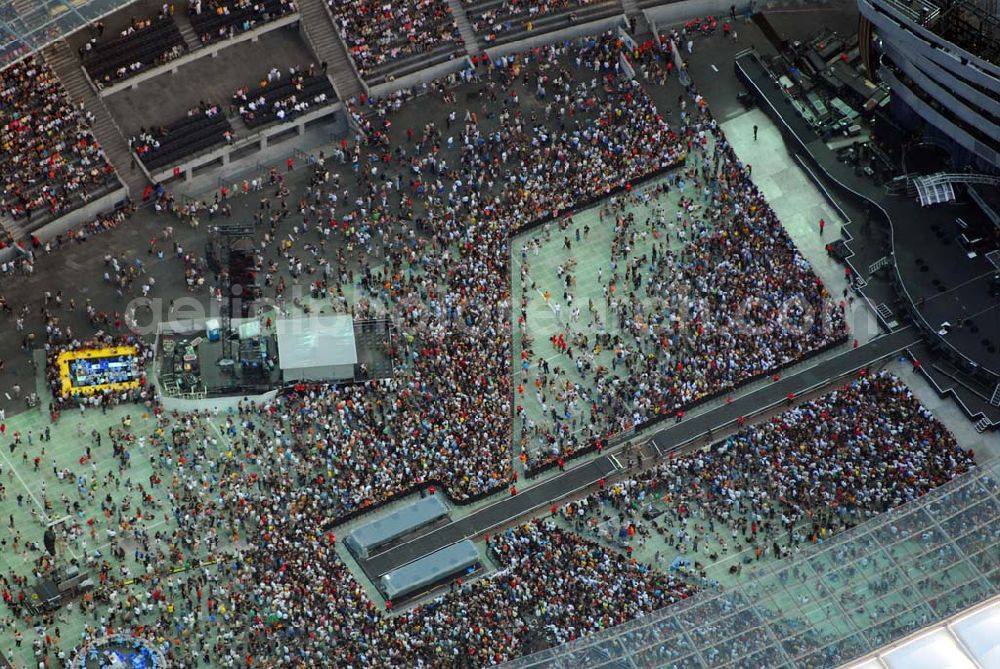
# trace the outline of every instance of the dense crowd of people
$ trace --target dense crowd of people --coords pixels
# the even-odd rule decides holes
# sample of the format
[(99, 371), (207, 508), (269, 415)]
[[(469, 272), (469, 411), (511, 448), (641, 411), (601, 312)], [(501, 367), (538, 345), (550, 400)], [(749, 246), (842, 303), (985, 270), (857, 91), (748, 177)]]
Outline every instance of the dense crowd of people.
[(58, 215), (79, 207), (87, 201), (93, 191), (115, 179), (114, 171), (92, 134), (86, 121), (70, 100), (56, 74), (39, 59), (28, 57), (0, 71), (0, 140), (3, 146), (0, 168), (3, 213), (15, 219), (29, 218), (37, 213)]
[[(895, 378), (874, 375), (742, 433), (710, 451), (674, 458), (552, 514), (489, 536), (486, 549), (498, 569), (411, 610), (384, 613), (338, 555), (337, 522), (416, 488), (441, 485), (452, 498), (465, 501), (501, 490), (517, 495), (516, 455), (534, 463), (574, 453), (580, 443), (572, 427), (589, 414), (595, 438), (678, 409), (815, 350), (843, 333), (843, 316), (790, 242), (694, 90), (676, 123), (668, 123), (641, 84), (621, 72), (622, 41), (611, 33), (478, 62), (445, 85), (432, 84), (428, 109), (443, 101), (446, 121), (412, 129), (394, 123), (409, 94), (362, 100), (354, 112), (365, 135), (359, 143), (344, 142), (308, 166), (309, 181), (298, 203), (277, 169), (260, 185), (258, 273), (265, 292), (286, 313), (285, 280), (321, 288), (322, 306), (361, 318), (392, 317), (396, 336), (381, 343), (396, 365), (394, 377), (346, 386), (307, 386), (260, 404), (244, 400), (228, 412), (169, 413), (149, 401), (106, 432), (80, 433), (80, 468), (53, 468), (57, 489), (40, 491), (43, 511), (72, 514), (67, 540), (88, 563), (99, 586), (79, 604), (90, 623), (86, 638), (123, 628), (167, 644), (172, 667), (483, 666), (510, 659), (530, 648), (575, 639), (688, 597), (694, 587), (633, 557), (630, 537), (660, 531), (681, 556), (697, 554), (707, 541), (776, 558), (925, 492), (971, 467), (971, 459)], [(604, 215), (615, 225), (607, 304), (619, 331), (584, 333), (567, 304), (567, 332), (549, 343), (594, 384), (590, 397), (540, 361), (553, 353), (530, 341), (525, 301), (516, 312), (509, 287), (511, 235), (533, 226), (564, 232), (569, 251), (573, 211), (616, 192)], [(534, 362), (540, 391), (552, 396), (551, 424), (535, 426), (542, 451), (511, 443), (512, 419), (530, 434), (517, 388)], [(121, 296), (153, 288), (140, 259), (108, 252), (105, 279)], [(625, 209), (641, 197), (665, 197), (681, 195), (678, 221), (640, 220)], [(46, 350), (52, 355), (78, 338), (59, 322), (62, 294), (45, 297)], [(174, 240), (167, 225), (160, 241), (173, 241), (173, 259), (192, 289), (206, 275), (204, 259)], [(5, 600), (17, 618), (27, 611), (28, 577), (12, 573), (0, 577)], [(636, 236), (655, 230), (684, 243), (635, 258)], [(123, 331), (124, 315), (99, 312), (87, 302), (91, 325), (107, 334)], [(375, 12), (401, 17), (410, 9), (343, 3), (352, 21)], [(38, 635), (36, 659), (65, 656), (55, 639)], [(670, 169), (678, 170), (651, 194), (632, 185)], [(201, 210), (185, 207), (187, 220), (224, 213), (219, 201)], [(520, 329), (522, 357), (512, 366), (512, 320)], [(144, 130), (132, 149), (155, 150), (157, 134)], [(616, 515), (620, 526), (609, 534), (593, 520)], [(136, 477), (130, 463), (141, 453), (151, 471)], [(612, 350), (611, 371), (586, 362)], [(663, 296), (656, 320), (644, 310), (654, 294)], [(115, 466), (103, 476), (92, 463), (110, 455)], [(824, 327), (805, 325), (809, 308), (823, 315)], [(461, 110), (458, 90), (482, 104)], [(32, 566), (42, 575), (52, 564), (37, 555)], [(58, 629), (56, 616), (47, 617), (46, 630)], [(786, 297), (798, 307), (778, 310)]]
[[(46, 353), (45, 380), (50, 389), (53, 401), (49, 409), (53, 422), (58, 419), (59, 413), (67, 407), (82, 406), (107, 408), (121, 404), (152, 401), (155, 392), (148, 386), (145, 365), (153, 360), (153, 350), (138, 337), (131, 335), (118, 335), (102, 332), (85, 339), (75, 339), (71, 329), (59, 327), (58, 317), (52, 316), (44, 346)], [(64, 391), (63, 372), (58, 361), (61, 354), (96, 349), (119, 347), (134, 347), (137, 351), (132, 363), (128, 365), (129, 373), (125, 374), (112, 370), (91, 374), (93, 382), (84, 387), (75, 384), (73, 363), (69, 364), (70, 384), (78, 390)], [(115, 384), (126, 383), (126, 378), (138, 381), (138, 388), (109, 387)], [(51, 305), (58, 310), (62, 305), (62, 295), (54, 295)], [(82, 371), (76, 371), (79, 375), (83, 376)]]
[[(82, 519), (71, 540), (85, 555), (110, 536), (108, 556), (90, 558), (100, 586), (81, 603), (92, 635), (121, 628), (162, 643), (173, 666), (327, 666), (384, 664), (390, 666), (491, 665), (547, 645), (570, 641), (682, 600), (694, 592), (695, 571), (727, 552), (747, 554), (747, 561), (769, 560), (795, 553), (800, 545), (825, 541), (876, 514), (916, 498), (972, 467), (972, 460), (896, 377), (877, 373), (789, 410), (768, 422), (745, 429), (709, 450), (672, 458), (553, 511), (551, 519), (536, 519), (487, 536), (487, 552), (497, 571), (455, 581), (445, 595), (395, 614), (394, 602), (375, 603), (338, 553), (327, 482), (317, 477), (294, 444), (293, 408), (245, 402), (228, 414), (154, 412), (152, 434), (128, 416), (104, 435), (90, 434), (83, 463), (112, 451), (120, 472), (95, 480), (87, 469), (65, 472), (47, 497)], [(1, 579), (5, 598), (15, 614), (23, 614), (25, 581), (10, 573)], [(648, 562), (632, 554), (649, 534), (659, 534), (666, 549)], [(153, 464), (148, 478), (128, 477), (129, 462), (139, 452)], [(689, 561), (693, 570), (667, 569), (676, 556)], [(38, 641), (39, 660), (58, 646)], [(735, 640), (744, 649), (755, 648), (753, 638)], [(125, 561), (125, 546), (134, 546), (134, 562)], [(659, 659), (669, 658), (670, 648), (657, 650)]]
[[(803, 403), (762, 424), (747, 427), (708, 450), (670, 458), (636, 476), (619, 481), (583, 499), (562, 506), (560, 515), (573, 529), (618, 544), (654, 532), (666, 538), (679, 554), (708, 562), (717, 560), (720, 554), (750, 552), (753, 559), (791, 555), (802, 544), (823, 541), (892, 508), (914, 500), (974, 466), (973, 453), (963, 450), (943, 425), (917, 401), (903, 382), (885, 371), (874, 375), (862, 374), (858, 379), (816, 400)], [(596, 531), (600, 519), (618, 518), (612, 526)]]
[[(808, 262), (798, 251), (714, 122), (709, 121), (696, 133), (685, 168), (654, 188), (625, 193), (603, 205), (602, 219), (615, 225), (610, 249), (611, 269), (584, 293), (605, 298), (574, 301), (579, 274), (573, 258), (571, 234), (580, 240), (580, 224), (564, 224), (522, 244), (520, 335), (527, 361), (543, 358), (535, 369), (522, 368), (519, 380), (522, 396), (519, 411), (531, 463), (542, 463), (568, 455), (602, 436), (621, 432), (676, 412), (749, 380), (779, 371), (783, 366), (846, 338), (844, 303), (835, 303)], [(557, 331), (547, 343), (533, 341), (529, 305), (541, 302), (558, 312)], [(566, 259), (555, 267), (532, 268), (537, 246), (550, 243), (555, 232), (561, 232)], [(523, 407), (534, 400), (543, 419), (537, 420)]]
[[(340, 242), (337, 262), (312, 261), (287, 251), (282, 254), (294, 281), (309, 275), (339, 300), (345, 286), (354, 286), (356, 317), (393, 316), (401, 337), (387, 346), (403, 374), (364, 385), (322, 389), (309, 396), (283, 400), (278, 412), (294, 407), (295, 422), (319, 420), (310, 437), (324, 448), (306, 453), (324, 471), (342, 513), (381, 502), (428, 480), (443, 483), (455, 498), (467, 499), (503, 488), (511, 481), (514, 455), (530, 466), (569, 456), (594, 442), (774, 370), (844, 336), (844, 319), (746, 175), (714, 123), (699, 105), (672, 130), (638, 82), (620, 75), (621, 40), (610, 34), (500, 58), (465, 77), (496, 110), (491, 119), (467, 112), (463, 124), (450, 114), (445, 133), (429, 123), (420, 135), (407, 129), (407, 143), (392, 152), (393, 114), (401, 98), (364, 101), (366, 114), (355, 113), (367, 136), (368, 156), (359, 145), (339, 156), (356, 171), (358, 193), (352, 198), (325, 162), (315, 167), (294, 234), (314, 229), (320, 246)], [(609, 274), (609, 301), (622, 332), (612, 336), (601, 325), (588, 335), (569, 331), (556, 349), (583, 371), (594, 350), (606, 349), (604, 364), (590, 365), (585, 383), (575, 383), (543, 359), (534, 370), (539, 401), (550, 404), (545, 424), (531, 424), (522, 402), (532, 361), (552, 356), (530, 339), (526, 295), (520, 310), (522, 364), (515, 407), (511, 404), (510, 297), (505, 285), (491, 279), (507, 273), (510, 233), (549, 220), (565, 226), (568, 213), (614, 191), (624, 205), (635, 181), (682, 164), (690, 153), (687, 168), (674, 177), (673, 188), (715, 192), (713, 204), (687, 203), (692, 243), (684, 253), (664, 252), (653, 257), (651, 279), (636, 283), (640, 260), (626, 257), (640, 224), (621, 213), (613, 256), (622, 265)], [(278, 263), (266, 257), (294, 214), (277, 172), (271, 171), (278, 201), (263, 198), (255, 222), (267, 226), (260, 267), (265, 288), (274, 289), (280, 309), (286, 285)], [(511, 450), (509, 424), (492, 417), (513, 415), (520, 419), (523, 439)], [(347, 270), (344, 250), (364, 250), (358, 271)], [(641, 318), (644, 301), (665, 294), (657, 314)], [(823, 315), (807, 328), (797, 328), (807, 308)], [(537, 107), (526, 114), (519, 97), (531, 94)], [(513, 180), (506, 173), (514, 165), (530, 165)], [(409, 466), (398, 468), (390, 454), (405, 456)], [(547, 129), (558, 124), (568, 129), (559, 135)], [(782, 301), (792, 300), (796, 307), (786, 312)], [(702, 219), (717, 226), (710, 234)]]
[(371, 0), (328, 0), (341, 34), (361, 76), (367, 78), (375, 67), (412, 55), (435, 50), (443, 44), (453, 43), (456, 50), (461, 48), (461, 36), (448, 3), (444, 0), (406, 0), (402, 2), (387, 4)]
[(486, 42), (493, 42), (499, 35), (524, 29), (530, 31), (533, 25), (533, 21), (547, 15), (565, 11), (572, 8), (581, 7), (600, 2), (603, 0), (503, 0), (498, 4), (476, 0), (462, 0), (474, 31), (482, 36)]
[[(446, 595), (390, 616), (365, 593), (337, 552), (335, 533), (321, 529), (326, 513), (322, 486), (302, 483), (294, 459), (272, 457), (266, 434), (274, 418), (266, 408), (244, 404), (226, 419), (220, 436), (208, 414), (159, 414), (151, 437), (134, 435), (131, 419), (108, 431), (103, 449), (101, 435), (90, 435), (89, 457), (102, 457), (108, 448), (123, 465), (119, 475), (92, 481), (88, 473), (64, 476), (64, 485), (91, 492), (71, 501), (59, 488), (51, 492), (88, 519), (76, 540), (85, 549), (110, 535), (110, 557), (123, 560), (123, 541), (134, 542), (137, 568), (113, 567), (109, 559), (94, 560), (100, 586), (83, 603), (84, 613), (93, 619), (87, 635), (97, 636), (102, 630), (129, 628), (148, 639), (163, 640), (172, 667), (216, 666), (311, 667), (350, 665), (431, 666), (452, 663), (481, 667), (517, 657), (528, 644), (560, 643), (624, 621), (687, 597), (692, 591), (680, 579), (662, 574), (617, 552), (537, 520), (500, 532), (488, 540), (488, 551), (498, 570), (467, 583), (457, 580)], [(131, 456), (144, 449), (154, 463), (153, 473), (146, 480), (123, 483)], [(4, 577), (3, 587), (16, 614), (24, 611), (18, 578)], [(211, 460), (215, 474), (210, 485), (200, 485), (200, 469)], [(155, 500), (165, 485), (172, 505), (168, 510)], [(146, 585), (122, 587), (121, 582), (137, 580)], [(41, 646), (42, 658), (51, 647)]]
[[(377, 176), (377, 166), (355, 154), (362, 194), (347, 211), (333, 206), (325, 227), (343, 235), (346, 246), (371, 249), (377, 238), (386, 243), (386, 267), (379, 271), (364, 263), (359, 276), (332, 275), (360, 285), (362, 299), (355, 308), (355, 316), (388, 315), (396, 317), (401, 338), (392, 348), (402, 375), (364, 385), (324, 389), (315, 395), (293, 400), (294, 415), (321, 420), (313, 435), (324, 447), (306, 456), (324, 464), (333, 502), (344, 512), (379, 502), (429, 479), (444, 483), (453, 497), (466, 499), (505, 487), (511, 476), (510, 424), (494, 417), (511, 415), (509, 295), (506, 284), (491, 279), (507, 273), (508, 235), (520, 227), (587, 202), (632, 180), (664, 169), (683, 160), (684, 144), (667, 126), (643, 90), (632, 81), (614, 76), (620, 42), (610, 34), (575, 45), (547, 48), (492, 63), (491, 90), (509, 91), (521, 77), (535, 86), (539, 98), (557, 101), (547, 109), (553, 124), (573, 117), (581, 126), (559, 138), (548, 138), (542, 124), (532, 128), (517, 110), (517, 92), (502, 101), (494, 130), (487, 129), (469, 114), (458, 148), (459, 166), (450, 173), (436, 152), (411, 156), (399, 151), (392, 160), (409, 174), (410, 185)], [(330, 205), (325, 188), (337, 194), (324, 165), (300, 210), (305, 225), (324, 229), (318, 213)], [(389, 143), (390, 116), (377, 112), (367, 124), (369, 146), (380, 147)], [(608, 72), (599, 79), (575, 85), (564, 59), (572, 52), (593, 72)], [(272, 239), (289, 211), (283, 207), (266, 213)], [(503, 175), (513, 165), (536, 165), (515, 184)], [(416, 145), (448, 142), (430, 125)], [(390, 233), (416, 217), (420, 235)], [(401, 190), (399, 207), (386, 205), (393, 190)], [(392, 452), (408, 461), (406, 467), (397, 467)], [(289, 267), (301, 266), (301, 260), (289, 257)]]

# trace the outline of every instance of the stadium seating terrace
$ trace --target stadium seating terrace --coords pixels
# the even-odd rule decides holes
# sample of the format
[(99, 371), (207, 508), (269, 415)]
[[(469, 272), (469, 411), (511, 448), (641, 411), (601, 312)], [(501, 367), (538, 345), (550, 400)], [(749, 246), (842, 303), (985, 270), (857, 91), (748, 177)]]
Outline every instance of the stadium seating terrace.
[(622, 11), (621, 5), (614, 0), (463, 0), (463, 5), (475, 32), (490, 46), (519, 39), (531, 32), (543, 32), (577, 23), (606, 17)]
[(273, 81), (263, 79), (260, 86), (251, 90), (247, 85), (236, 91), (233, 96), (233, 102), (245, 124), (250, 128), (256, 128), (274, 122), (287, 122), (311, 108), (324, 106), (335, 99), (335, 93), (326, 74), (317, 74), (315, 69), (292, 68), (292, 71)]
[(293, 0), (193, 0), (189, 3), (188, 14), (190, 21), (202, 44), (206, 44), (230, 38), (237, 34), (251, 30), (255, 27), (296, 11), (297, 7)]
[(371, 0), (328, 0), (329, 4), (348, 49), (362, 77), (372, 83), (391, 75), (397, 76), (449, 59), (464, 49), (459, 30), (446, 0), (406, 0), (396, 3), (386, 4)]
[(80, 48), (84, 66), (95, 85), (101, 87), (124, 80), (152, 66), (159, 65), (179, 57), (186, 51), (186, 45), (172, 14), (168, 11), (150, 19), (136, 19), (117, 36), (106, 39), (93, 38)]
[(58, 216), (82, 205), (98, 190), (117, 181), (114, 172), (80, 112), (71, 102), (55, 73), (38, 58), (28, 57), (0, 71), (0, 91), (3, 154), (0, 158), (0, 176), (2, 180), (2, 205), (4, 214), (14, 219), (28, 219), (40, 215)]
[(148, 169), (155, 170), (169, 166), (192, 154), (214, 147), (232, 140), (233, 132), (228, 120), (218, 105), (204, 104), (190, 110), (184, 117), (165, 127), (143, 130), (130, 140), (131, 148)]

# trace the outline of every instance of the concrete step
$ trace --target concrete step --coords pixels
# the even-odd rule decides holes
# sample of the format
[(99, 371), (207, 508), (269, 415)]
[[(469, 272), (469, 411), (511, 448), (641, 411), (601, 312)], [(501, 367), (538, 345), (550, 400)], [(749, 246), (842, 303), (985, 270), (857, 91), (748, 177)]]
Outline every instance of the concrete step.
[(310, 44), (321, 62), (327, 62), (327, 70), (339, 98), (345, 102), (360, 95), (365, 89), (357, 73), (346, 47), (335, 26), (332, 15), (325, 4), (325, 0), (299, 0), (299, 9), (302, 20), (302, 26)]
[(182, 13), (175, 15), (175, 22), (184, 40), (189, 52), (194, 51), (202, 47), (200, 40), (190, 21), (187, 16)]
[(476, 55), (481, 53), (481, 46), (469, 19), (462, 4), (461, 0), (448, 0), (451, 10), (465, 45), (467, 55)]
[(17, 224), (17, 223), (5, 216), (1, 216), (0, 219), (0, 228), (16, 242), (25, 236)]

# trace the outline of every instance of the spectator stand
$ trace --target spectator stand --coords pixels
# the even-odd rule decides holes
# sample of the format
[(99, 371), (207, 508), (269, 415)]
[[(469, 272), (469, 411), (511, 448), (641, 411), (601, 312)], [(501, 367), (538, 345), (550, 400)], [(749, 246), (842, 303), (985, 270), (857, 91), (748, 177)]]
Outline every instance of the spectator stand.
[(245, 0), (191, 0), (187, 14), (199, 44), (203, 46), (219, 41), (229, 40), (240, 34), (249, 32), (259, 25), (266, 24), (282, 17), (297, 13), (296, 3), (292, 0), (267, 0), (252, 2)]
[(687, 2), (670, 2), (664, 3), (660, 0), (636, 0), (637, 4), (650, 22), (663, 27), (677, 24), (681, 24), (689, 20), (694, 16), (702, 16), (713, 15), (720, 19), (720, 25), (723, 17), (729, 16), (731, 6), (735, 5), (738, 16), (744, 16), (751, 4), (748, 0), (706, 0), (694, 6)]
[(370, 86), (397, 80), (404, 76), (448, 61), (465, 52), (465, 47), (449, 3), (444, 0), (412, 0), (386, 5), (370, 0), (327, 0), (335, 24), (364, 82)]
[(234, 94), (232, 102), (247, 129), (261, 128), (274, 123), (286, 123), (307, 112), (309, 108), (325, 106), (336, 99), (336, 94), (328, 77), (320, 71), (300, 71), (287, 78), (262, 87), (243, 87)]
[(533, 33), (554, 33), (568, 26), (579, 27), (614, 16), (624, 15), (623, 5), (617, 0), (463, 0), (463, 6), (475, 33), (488, 48), (529, 38)]
[(102, 185), (90, 192), (83, 206), (73, 211), (62, 213), (55, 213), (47, 212), (32, 216), (31, 220), (22, 219), (14, 223), (15, 237), (21, 238), (37, 234), (51, 227), (53, 231), (49, 236), (53, 236), (73, 226), (77, 222), (88, 220), (96, 217), (100, 213), (112, 209), (114, 204), (124, 199), (127, 194), (117, 176), (112, 173), (110, 178)]
[(572, 40), (585, 37), (599, 35), (608, 31), (627, 28), (625, 17), (619, 5), (617, 13), (583, 23), (576, 22), (566, 27), (560, 28), (553, 26), (550, 32), (543, 32), (537, 29), (530, 32), (521, 32), (515, 41), (509, 41), (488, 43), (486, 51), (491, 60), (510, 54), (526, 52), (543, 45)]
[(187, 46), (172, 15), (162, 13), (151, 19), (133, 20), (130, 26), (117, 36), (102, 39), (92, 38), (79, 49), (85, 71), (96, 88), (100, 90), (134, 76), (141, 71), (176, 60), (187, 50)]
[(119, 182), (116, 187), (111, 187), (103, 194), (88, 201), (86, 205), (64, 214), (58, 218), (48, 217), (40, 217), (33, 219), (30, 225), (18, 225), (5, 218), (1, 220), (3, 226), (2, 239), (4, 244), (0, 249), (0, 262), (7, 262), (25, 254), (30, 241), (37, 240), (41, 244), (61, 238), (69, 231), (88, 226), (108, 213), (127, 207), (127, 191)]
[(220, 51), (234, 45), (245, 42), (257, 42), (262, 35), (299, 23), (300, 17), (296, 11), (266, 22), (254, 24), (250, 30), (238, 32), (233, 36), (223, 40), (214, 40), (199, 48), (189, 49), (182, 55), (165, 63), (143, 69), (126, 79), (99, 87), (91, 78), (91, 83), (102, 98), (128, 88), (134, 89), (141, 83), (167, 73), (174, 74), (182, 67), (204, 57), (215, 57)]
[[(102, 148), (95, 139), (88, 122), (73, 103), (55, 72), (39, 58), (28, 58), (4, 69), (0, 75), (3, 85), (1, 123), (4, 127), (4, 151), (1, 159), (3, 212), (0, 216), (3, 228), (0, 239), (7, 248), (17, 242), (26, 243), (29, 237), (36, 236), (45, 241), (76, 225), (112, 208), (115, 201), (125, 198), (124, 191)], [(3, 254), (4, 260), (13, 257), (13, 250)]]
[[(224, 142), (230, 142), (233, 137), (233, 130), (221, 106), (209, 103), (205, 108), (197, 107), (188, 111), (186, 115), (173, 123), (138, 134), (130, 139), (130, 147), (139, 162), (151, 173), (176, 163), (189, 155), (210, 149)], [(159, 181), (153, 178), (154, 183)]]
[(440, 80), (464, 70), (474, 68), (470, 56), (463, 56), (441, 62), (391, 80), (369, 86), (366, 85), (369, 97), (378, 98), (391, 96), (401, 90), (421, 87), (425, 84)]
[[(240, 173), (260, 166), (263, 152), (284, 141), (299, 138), (319, 125), (331, 125), (326, 134), (344, 135), (347, 131), (347, 115), (341, 102), (336, 101), (331, 104), (297, 114), (280, 123), (269, 123), (245, 136), (227, 142), (223, 134), (226, 128), (233, 129), (223, 114), (219, 115), (225, 123), (225, 129), (219, 121), (212, 125), (212, 131), (205, 130), (199, 125), (198, 139), (178, 144), (167, 158), (145, 159), (141, 156), (137, 156), (139, 164), (152, 182), (164, 184), (181, 181), (189, 182), (196, 176), (206, 171), (220, 168), (224, 174), (216, 177), (221, 185), (230, 182), (229, 174)], [(183, 124), (186, 119), (182, 119), (173, 125)]]

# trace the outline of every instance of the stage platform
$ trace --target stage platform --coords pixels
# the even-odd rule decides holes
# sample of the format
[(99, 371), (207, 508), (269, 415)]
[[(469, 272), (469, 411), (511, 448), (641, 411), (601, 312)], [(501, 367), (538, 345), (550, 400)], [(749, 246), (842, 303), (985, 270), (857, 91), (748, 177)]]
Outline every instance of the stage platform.
[[(257, 395), (281, 386), (281, 372), (276, 363), (272, 366), (262, 365), (253, 370), (241, 369), (241, 365), (220, 366), (219, 362), (225, 358), (222, 340), (210, 341), (203, 332), (188, 334), (165, 334), (158, 338), (156, 355), (158, 376), (163, 394), (175, 396), (203, 393), (209, 396), (242, 394)], [(267, 345), (269, 359), (276, 362), (277, 350), (273, 337), (264, 336), (261, 342)], [(181, 352), (186, 350), (196, 358), (189, 363), (185, 363)], [(238, 358), (239, 341), (232, 341), (233, 356)], [(189, 369), (185, 370), (183, 365), (188, 365)]]
[[(267, 329), (266, 321), (269, 312), (256, 321), (242, 319), (231, 324), (233, 332), (257, 322), (258, 339), (265, 355), (257, 357), (259, 364), (242, 364), (253, 357), (241, 351), (241, 341), (234, 336), (228, 356), (224, 350), (222, 335), (213, 342), (207, 335), (209, 328), (206, 319), (164, 322), (159, 324), (155, 347), (155, 378), (164, 400), (194, 400), (214, 406), (229, 406), (227, 402), (211, 404), (213, 399), (250, 397), (263, 401), (284, 387), (293, 385), (296, 381), (283, 378), (274, 328)], [(390, 320), (354, 321), (354, 343), (358, 359), (351, 378), (328, 379), (329, 382), (347, 384), (394, 376), (394, 366), (388, 347), (394, 335)], [(233, 359), (232, 364), (223, 361)]]
[(849, 253), (846, 261), (857, 279), (857, 291), (868, 298), (867, 284), (878, 282), (883, 272), (895, 288), (896, 300), (890, 304), (871, 299), (884, 325), (890, 329), (907, 321), (913, 322), (936, 354), (950, 359), (955, 365), (990, 388), (990, 399), (999, 401), (1000, 377), (1000, 300), (991, 294), (991, 282), (998, 269), (983, 253), (972, 254), (958, 241), (962, 231), (959, 219), (969, 222), (983, 215), (972, 202), (943, 204), (921, 207), (916, 197), (904, 194), (894, 195), (846, 162), (839, 162), (836, 155), (799, 114), (756, 52), (747, 51), (735, 60), (736, 75), (754, 95), (756, 102), (781, 129), (790, 152), (800, 156), (819, 186), (833, 198), (847, 198), (870, 212), (871, 226), (882, 226), (888, 233), (882, 246), (876, 249), (853, 238), (844, 239)]

